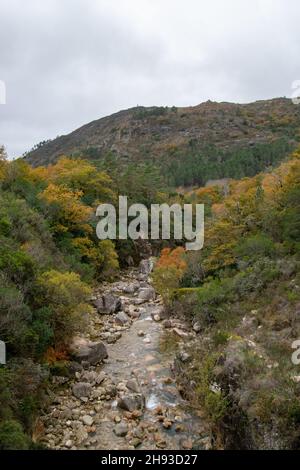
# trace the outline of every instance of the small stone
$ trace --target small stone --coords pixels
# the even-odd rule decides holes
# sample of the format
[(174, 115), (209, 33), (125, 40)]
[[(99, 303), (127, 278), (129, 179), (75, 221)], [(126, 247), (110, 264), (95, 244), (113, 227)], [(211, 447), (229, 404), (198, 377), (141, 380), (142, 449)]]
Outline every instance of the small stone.
[(188, 333), (187, 333), (180, 329), (176, 327), (177, 328), (173, 328), (173, 332), (177, 334), (180, 338), (187, 338), (189, 336)]
[(128, 389), (136, 393), (139, 393), (140, 390), (137, 381), (136, 381), (132, 379), (131, 379), (127, 381), (126, 386)]
[(92, 388), (91, 384), (84, 382), (77, 382), (79, 383), (75, 383), (72, 388), (73, 394), (73, 395), (78, 398), (87, 397), (91, 396)]
[(191, 450), (193, 446), (193, 443), (191, 439), (189, 438), (185, 439), (182, 439), (180, 442), (181, 447), (186, 450)]
[(129, 322), (129, 318), (126, 314), (125, 312), (119, 312), (115, 317), (115, 322), (120, 325), (125, 325)]
[(142, 444), (142, 440), (138, 438), (135, 438), (130, 441), (130, 445), (131, 445), (135, 448), (136, 448), (140, 445)]
[(162, 321), (161, 320), (161, 319), (160, 315), (156, 314), (153, 316), (153, 320), (156, 322)]
[(144, 331), (140, 330), (139, 330), (137, 334), (140, 338), (141, 337), (145, 336), (145, 335)]
[(128, 425), (126, 423), (122, 422), (120, 422), (120, 423), (116, 425), (114, 429), (114, 433), (119, 437), (125, 437), (127, 435), (128, 431)]
[(199, 333), (202, 329), (202, 327), (200, 323), (199, 322), (195, 322), (193, 325), (193, 330), (197, 333)]
[(163, 426), (165, 429), (169, 429), (171, 428), (173, 423), (172, 422), (172, 421), (165, 419), (163, 422)]
[(119, 415), (116, 415), (114, 418), (115, 423), (120, 423), (121, 421), (121, 419)]
[(72, 440), (67, 440), (65, 444), (65, 446), (68, 448), (70, 448), (74, 445), (73, 444)]
[(83, 423), (88, 426), (92, 426), (92, 425), (94, 421), (94, 420), (91, 416), (87, 415), (84, 415), (82, 418)]
[(162, 324), (163, 324), (164, 328), (171, 328), (172, 325), (170, 320), (166, 319), (167, 320), (164, 320)]

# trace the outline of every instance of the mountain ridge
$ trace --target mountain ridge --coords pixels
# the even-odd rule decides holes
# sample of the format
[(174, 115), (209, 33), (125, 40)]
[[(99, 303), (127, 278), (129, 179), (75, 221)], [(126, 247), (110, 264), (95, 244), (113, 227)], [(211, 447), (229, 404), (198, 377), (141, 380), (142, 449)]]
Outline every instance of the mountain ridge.
[[(94, 120), (65, 135), (57, 137), (56, 139), (39, 144), (24, 156), (25, 160), (33, 166), (48, 165), (56, 162), (61, 155), (86, 157), (94, 161), (102, 162), (109, 155), (113, 155), (119, 165), (151, 163), (163, 168), (163, 173), (183, 173), (180, 167), (184, 162), (186, 155), (203, 153), (206, 159), (209, 147), (214, 147), (214, 152), (207, 159), (211, 162), (220, 159), (219, 154), (226, 154), (262, 145), (268, 145), (283, 139), (289, 144), (284, 154), (288, 154), (300, 139), (300, 109), (288, 98), (275, 98), (270, 100), (262, 100), (245, 104), (207, 101), (191, 107), (137, 107), (119, 111), (109, 116)], [(198, 177), (193, 182), (189, 176), (185, 181), (174, 181), (175, 184), (203, 183)], [(207, 178), (233, 176), (221, 173), (212, 175), (208, 173)]]

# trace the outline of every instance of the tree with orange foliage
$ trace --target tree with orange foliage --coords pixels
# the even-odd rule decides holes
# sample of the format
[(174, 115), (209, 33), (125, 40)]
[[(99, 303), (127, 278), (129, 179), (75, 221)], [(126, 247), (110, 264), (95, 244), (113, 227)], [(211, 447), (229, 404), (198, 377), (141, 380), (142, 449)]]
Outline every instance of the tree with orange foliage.
[(153, 274), (153, 284), (157, 291), (161, 294), (166, 305), (170, 304), (174, 290), (174, 289), (178, 288), (187, 268), (186, 255), (184, 248), (178, 246), (176, 249), (172, 250), (168, 248), (163, 249), (160, 257), (156, 264)]

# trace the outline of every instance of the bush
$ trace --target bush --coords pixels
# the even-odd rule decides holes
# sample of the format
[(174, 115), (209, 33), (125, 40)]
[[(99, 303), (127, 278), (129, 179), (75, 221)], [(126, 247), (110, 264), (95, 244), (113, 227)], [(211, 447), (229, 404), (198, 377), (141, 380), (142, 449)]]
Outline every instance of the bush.
[(237, 256), (244, 258), (251, 261), (261, 257), (273, 257), (275, 253), (275, 247), (274, 243), (270, 238), (263, 234), (259, 234), (246, 238), (237, 246), (236, 251)]
[(53, 270), (41, 274), (37, 280), (38, 294), (38, 302), (41, 307), (47, 306), (52, 310), (52, 315), (50, 320), (54, 335), (54, 339), (56, 344), (69, 342), (73, 334), (83, 327), (86, 314), (89, 312), (90, 308), (86, 301), (91, 293), (91, 289), (86, 284), (82, 282), (79, 275), (73, 272), (63, 273)]
[(29, 447), (29, 439), (23, 431), (21, 424), (14, 420), (7, 420), (0, 423), (0, 450), (27, 450)]

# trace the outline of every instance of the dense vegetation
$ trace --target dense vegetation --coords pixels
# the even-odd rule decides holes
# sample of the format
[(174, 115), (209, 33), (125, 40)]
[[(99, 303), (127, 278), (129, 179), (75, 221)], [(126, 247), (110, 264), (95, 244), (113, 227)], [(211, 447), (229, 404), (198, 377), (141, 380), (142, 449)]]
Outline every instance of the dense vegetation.
[(25, 159), (34, 166), (56, 162), (61, 155), (76, 156), (83, 156), (97, 166), (105, 165), (111, 171), (110, 163), (116, 166), (120, 173), (125, 172), (131, 165), (134, 169), (147, 166), (163, 176), (165, 186), (188, 186), (192, 185), (203, 186), (208, 180), (223, 178), (240, 178), (254, 175), (276, 165), (296, 147), (300, 139), (300, 109), (285, 97), (272, 100), (260, 101), (248, 104), (218, 103), (209, 101), (193, 107), (180, 108), (172, 107), (138, 107), (123, 111), (89, 123), (67, 135), (59, 137), (49, 142), (43, 142), (26, 154)]
[(35, 416), (51, 369), (57, 367), (57, 362), (68, 358), (68, 344), (74, 333), (82, 328), (89, 310), (89, 299), (93, 282), (113, 278), (130, 253), (136, 261), (138, 254), (133, 243), (119, 243), (117, 249), (110, 240), (98, 241), (95, 229), (96, 224), (95, 209), (100, 202), (115, 202), (119, 191), (123, 191), (133, 198), (138, 197), (147, 204), (156, 197), (157, 190), (152, 186), (152, 177), (147, 177), (147, 170), (139, 169), (140, 182), (133, 183), (133, 171), (129, 168), (122, 179), (116, 172), (114, 181), (106, 172), (98, 170), (86, 160), (62, 158), (53, 166), (33, 168), (22, 160), (7, 161), (5, 151), (1, 147), (0, 172), (0, 336), (7, 346), (7, 367), (0, 366), (0, 394), (1, 400), (0, 423), (0, 448), (26, 448), (31, 445), (29, 437), (33, 429)]
[[(172, 163), (167, 159), (158, 167), (157, 162), (129, 162), (121, 167), (115, 153), (108, 153), (105, 159), (63, 157), (47, 167), (32, 167), (22, 159), (8, 162), (3, 147), (0, 151), (0, 335), (7, 345), (7, 366), (0, 366), (0, 449), (26, 449), (35, 446), (31, 438), (40, 404), (44, 399), (49, 375), (68, 359), (68, 346), (73, 333), (83, 328), (88, 311), (92, 284), (116, 276), (119, 267), (138, 260), (141, 248), (131, 241), (99, 241), (95, 234), (95, 209), (100, 202), (116, 202), (119, 194), (127, 194), (130, 203), (179, 202), (206, 203), (206, 233), (205, 247), (201, 252), (186, 253), (182, 247), (163, 249), (152, 279), (171, 314), (181, 314), (197, 325), (198, 337), (189, 347), (191, 362), (181, 370), (179, 376), (195, 405), (204, 410), (217, 446), (267, 448), (266, 435), (272, 440), (270, 447), (299, 447), (299, 383), (296, 370), (290, 359), (292, 342), (300, 336), (299, 308), (300, 186), (300, 152), (296, 152), (276, 169), (271, 169), (288, 151), (289, 143), (282, 138), (270, 144), (253, 145), (246, 150), (220, 151), (213, 147), (200, 151), (192, 142), (184, 161), (182, 152), (173, 149)], [(228, 195), (219, 187), (199, 188), (183, 195), (168, 190), (166, 179), (172, 184), (202, 184), (208, 179), (234, 175), (238, 178), (248, 175), (253, 176), (229, 183)], [(171, 111), (157, 110), (150, 113), (151, 118), (165, 117)], [(145, 110), (139, 110), (138, 120), (145, 120)], [(268, 166), (270, 171), (256, 175), (258, 171)]]
[(154, 283), (161, 292), (171, 313), (183, 315), (193, 323), (200, 336), (188, 346), (191, 359), (190, 365), (182, 367), (178, 361), (179, 376), (190, 399), (203, 410), (210, 425), (216, 446), (230, 448), (300, 448), (299, 366), (292, 364), (292, 343), (300, 337), (300, 321), (299, 317), (300, 295), (299, 251), (300, 247), (300, 153), (298, 150), (276, 170), (231, 183), (229, 193), (225, 198), (217, 187), (199, 189), (186, 197), (210, 205), (210, 216), (207, 220), (205, 246), (200, 253), (185, 253), (183, 249), (164, 250), (154, 272)]

